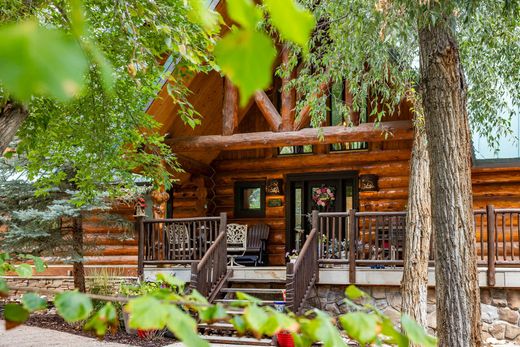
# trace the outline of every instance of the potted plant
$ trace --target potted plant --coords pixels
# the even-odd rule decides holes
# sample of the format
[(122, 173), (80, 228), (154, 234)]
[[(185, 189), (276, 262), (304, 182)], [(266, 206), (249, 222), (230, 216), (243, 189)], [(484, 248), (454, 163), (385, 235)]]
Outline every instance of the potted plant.
[(289, 331), (283, 330), (282, 330), (276, 334), (276, 345), (280, 347), (293, 347), (295, 346), (294, 339), (292, 335)]

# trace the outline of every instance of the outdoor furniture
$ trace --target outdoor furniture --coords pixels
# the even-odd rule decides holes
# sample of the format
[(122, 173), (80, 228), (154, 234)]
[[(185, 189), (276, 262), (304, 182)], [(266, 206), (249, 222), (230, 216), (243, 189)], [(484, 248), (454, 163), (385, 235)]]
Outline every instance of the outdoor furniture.
[(247, 225), (237, 224), (232, 223), (227, 225), (227, 232), (226, 236), (227, 242), (227, 249), (229, 261), (228, 264), (230, 265), (241, 266), (236, 261), (236, 257), (244, 255), (247, 249), (247, 235), (248, 237), (247, 229), (248, 229)]
[(267, 224), (258, 224), (252, 226), (248, 228), (247, 235), (247, 241), (246, 250), (244, 254), (235, 258), (235, 260), (238, 264), (245, 265), (254, 265), (252, 266), (264, 265), (267, 263), (266, 254), (266, 246), (270, 228)]
[(180, 260), (191, 259), (194, 251), (194, 248), (190, 246), (190, 241), (189, 232), (187, 226), (183, 224), (170, 224), (164, 226), (166, 236), (167, 240), (168, 248), (166, 256), (168, 260)]

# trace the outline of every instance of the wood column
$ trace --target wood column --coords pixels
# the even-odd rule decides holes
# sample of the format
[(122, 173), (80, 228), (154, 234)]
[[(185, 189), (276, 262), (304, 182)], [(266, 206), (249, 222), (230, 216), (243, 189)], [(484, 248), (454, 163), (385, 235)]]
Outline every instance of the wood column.
[(238, 90), (227, 77), (224, 80), (224, 96), (222, 114), (222, 135), (232, 135), (238, 125)]
[(161, 219), (166, 218), (166, 203), (169, 199), (169, 194), (166, 192), (162, 190), (155, 190), (151, 193), (151, 197), (153, 204), (153, 218), (156, 219)]
[[(287, 86), (291, 80), (295, 78), (296, 74), (294, 70), (292, 70), (288, 78), (282, 78), (281, 105), (281, 114), (282, 122), (281, 131), (289, 131), (293, 130), (294, 125), (296, 102), (296, 91), (294, 88), (288, 89)], [(284, 47), (282, 54), (282, 64), (286, 66), (289, 62), (290, 54), (288, 47)]]
[[(299, 130), (306, 127), (310, 124), (311, 118), (310, 114), (311, 108), (309, 105), (306, 105), (300, 112), (297, 119), (295, 119), (294, 124), (294, 130)], [(323, 96), (323, 94), (327, 92), (329, 88), (331, 83), (327, 82), (328, 83), (322, 83), (319, 88), (319, 89), (315, 94), (315, 98), (319, 98)]]

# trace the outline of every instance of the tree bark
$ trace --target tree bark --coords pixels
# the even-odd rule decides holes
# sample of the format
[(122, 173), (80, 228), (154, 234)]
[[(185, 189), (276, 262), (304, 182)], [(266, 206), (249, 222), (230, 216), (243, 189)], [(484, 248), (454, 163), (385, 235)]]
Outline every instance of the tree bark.
[(18, 129), (21, 125), (28, 115), (28, 111), (23, 105), (15, 103), (11, 101), (7, 101), (7, 103), (0, 107), (0, 154), (1, 156), (8, 145), (13, 139)]
[(401, 286), (402, 296), (402, 312), (408, 314), (423, 327), (427, 327), (427, 299), (428, 265), (431, 232), (432, 228), (431, 213), (430, 176), (429, 167), (430, 163), (427, 147), (427, 139), (423, 124), (417, 124), (418, 120), (416, 118), (416, 127), (410, 167), (410, 176), (408, 206), (406, 226), (406, 235), (403, 278)]
[(75, 256), (79, 258), (79, 260), (73, 262), (73, 273), (74, 287), (81, 292), (86, 292), (85, 276), (83, 259), (84, 253), (84, 245), (82, 223), (81, 217), (75, 217), (73, 221), (73, 249)]
[(466, 104), (466, 85), (460, 60), (457, 42), (446, 20), (438, 19), (437, 24), (419, 29), (420, 63), (423, 102), (430, 163), (433, 230), (435, 241), (436, 293), (437, 305), (437, 333), (440, 346), (481, 346), (480, 301), (475, 252), (475, 232), (473, 224), (472, 208), (470, 137)]

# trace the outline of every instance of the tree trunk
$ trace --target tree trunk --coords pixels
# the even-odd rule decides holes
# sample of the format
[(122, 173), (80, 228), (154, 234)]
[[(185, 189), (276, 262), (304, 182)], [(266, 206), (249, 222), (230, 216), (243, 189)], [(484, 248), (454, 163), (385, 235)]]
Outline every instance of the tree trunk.
[(74, 253), (78, 260), (73, 262), (73, 273), (74, 287), (81, 292), (86, 292), (85, 276), (83, 258), (84, 254), (83, 253), (84, 244), (83, 237), (82, 221), (80, 216), (73, 219), (73, 249)]
[(17, 104), (11, 101), (7, 101), (6, 105), (0, 106), (0, 154), (1, 156), (8, 145), (13, 139), (18, 129), (21, 125), (28, 115), (28, 111), (23, 105)]
[(416, 127), (410, 167), (410, 176), (408, 206), (406, 226), (406, 235), (403, 278), (401, 286), (402, 296), (402, 312), (408, 314), (422, 326), (427, 328), (427, 298), (428, 264), (431, 232), (432, 228), (431, 213), (430, 176), (429, 168), (430, 162), (427, 147), (427, 138), (423, 124), (417, 124), (420, 120), (416, 119)]
[(480, 302), (475, 251), (475, 235), (472, 212), (471, 167), (470, 137), (466, 104), (466, 85), (460, 60), (457, 42), (446, 20), (438, 19), (437, 23), (419, 30), (420, 62), (423, 103), (425, 114), (425, 128), (427, 133), (430, 162), (433, 232), (435, 240), (436, 294), (437, 306), (437, 333), (440, 346), (458, 347), (481, 346)]

